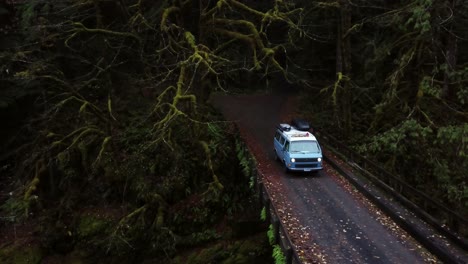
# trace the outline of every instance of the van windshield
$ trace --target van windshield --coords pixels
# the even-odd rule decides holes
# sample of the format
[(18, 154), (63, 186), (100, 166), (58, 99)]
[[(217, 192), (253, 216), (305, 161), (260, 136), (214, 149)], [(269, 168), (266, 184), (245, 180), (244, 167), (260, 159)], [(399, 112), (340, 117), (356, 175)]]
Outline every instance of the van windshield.
[(290, 151), (291, 152), (308, 152), (319, 153), (320, 151), (318, 144), (316, 141), (293, 141), (295, 142), (291, 142)]

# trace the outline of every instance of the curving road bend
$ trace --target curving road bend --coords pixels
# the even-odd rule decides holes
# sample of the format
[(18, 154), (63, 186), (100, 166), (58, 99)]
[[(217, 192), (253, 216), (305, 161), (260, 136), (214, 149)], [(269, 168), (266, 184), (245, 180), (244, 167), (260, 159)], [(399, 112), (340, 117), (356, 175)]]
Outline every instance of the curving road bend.
[(440, 262), (435, 258), (351, 187), (333, 170), (326, 163), (323, 170), (316, 174), (285, 173), (280, 163), (274, 161), (273, 146), (273, 138), (275, 127), (280, 121), (288, 121), (284, 113), (289, 111), (290, 106), (285, 95), (240, 95), (236, 96), (214, 95), (211, 102), (224, 113), (225, 119), (237, 122), (244, 137), (250, 137), (247, 141), (257, 160), (261, 164), (259, 170), (263, 172), (266, 185), (275, 196), (272, 200), (279, 212), (282, 220), (286, 225), (299, 254), (303, 259), (305, 263), (435, 263)]

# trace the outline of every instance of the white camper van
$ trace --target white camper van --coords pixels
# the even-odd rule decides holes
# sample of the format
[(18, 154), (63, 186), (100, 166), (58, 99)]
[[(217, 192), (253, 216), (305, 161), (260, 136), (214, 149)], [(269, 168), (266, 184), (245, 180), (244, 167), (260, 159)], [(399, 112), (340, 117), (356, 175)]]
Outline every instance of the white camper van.
[(292, 125), (283, 123), (278, 125), (276, 131), (274, 139), (274, 144), (275, 158), (281, 161), (284, 165), (286, 171), (317, 171), (323, 169), (322, 164), (322, 153), (320, 145), (314, 135), (309, 131), (310, 127), (308, 123), (301, 119), (293, 119)]

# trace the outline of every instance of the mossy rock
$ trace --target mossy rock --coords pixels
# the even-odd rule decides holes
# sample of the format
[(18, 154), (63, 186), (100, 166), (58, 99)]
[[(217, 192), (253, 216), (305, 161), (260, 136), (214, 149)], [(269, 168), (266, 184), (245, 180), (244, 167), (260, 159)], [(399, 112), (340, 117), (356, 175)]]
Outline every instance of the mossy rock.
[(238, 251), (238, 253), (244, 255), (259, 255), (263, 254), (267, 251), (265, 246), (265, 242), (260, 243), (259, 241), (255, 240), (246, 240), (239, 246)]
[(222, 264), (242, 264), (253, 263), (251, 258), (247, 256), (239, 254), (238, 254), (231, 256), (227, 259), (222, 262)]
[(43, 253), (39, 245), (35, 244), (31, 245), (15, 245), (4, 248), (0, 250), (0, 263), (5, 264), (39, 264), (43, 257)]
[(229, 252), (224, 249), (222, 244), (218, 244), (205, 248), (192, 254), (185, 258), (181, 257), (177, 257), (173, 259), (172, 264), (180, 264), (184, 263), (189, 264), (197, 264), (216, 263), (220, 263), (229, 256)]
[(225, 250), (221, 244), (216, 244), (216, 245), (202, 250), (189, 262), (188, 263), (196, 264), (201, 263), (199, 264), (206, 263), (218, 263), (225, 258), (225, 256), (229, 253), (225, 251)]
[(229, 251), (231, 252), (232, 257), (226, 259), (223, 263), (229, 264), (236, 263), (272, 263), (272, 260), (270, 259), (271, 253), (271, 248), (267, 239), (267, 238), (263, 232), (262, 232), (254, 236), (252, 236), (245, 240), (241, 240), (232, 245)]
[(83, 252), (78, 250), (75, 250), (66, 256), (65, 261), (65, 263), (70, 264), (83, 264), (88, 263), (85, 261), (86, 253)]
[(223, 241), (192, 253), (185, 257), (180, 256), (173, 259), (172, 264), (180, 264), (184, 263), (191, 264), (219, 263), (228, 264), (259, 263), (271, 263), (270, 254), (271, 256), (271, 248), (266, 238), (266, 234), (262, 232), (245, 240), (240, 240), (233, 242), (225, 243), (228, 241)]
[(78, 231), (78, 236), (83, 239), (91, 237), (102, 234), (107, 232), (110, 222), (108, 219), (96, 217), (92, 215), (84, 215), (86, 216), (82, 216), (79, 223), (77, 233)]

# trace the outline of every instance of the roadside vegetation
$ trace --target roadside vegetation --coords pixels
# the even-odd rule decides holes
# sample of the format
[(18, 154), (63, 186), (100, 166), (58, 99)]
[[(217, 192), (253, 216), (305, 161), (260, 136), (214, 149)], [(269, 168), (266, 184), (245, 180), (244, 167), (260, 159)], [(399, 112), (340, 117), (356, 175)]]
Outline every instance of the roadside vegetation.
[[(37, 263), (41, 261), (90, 263), (101, 262), (138, 263), (155, 259), (178, 263), (204, 263), (208, 261), (232, 263), (269, 262), (272, 254), (263, 225), (258, 218), (259, 210), (251, 184), (250, 168), (246, 168), (245, 155), (238, 147), (239, 139), (235, 126), (222, 121), (222, 117), (207, 104), (210, 93), (239, 87), (245, 80), (265, 77), (274, 71), (286, 77), (287, 72), (278, 60), (302, 30), (298, 27), (302, 10), (286, 2), (255, 4), (236, 1), (99, 1), (6, 1), (0, 4), (1, 25), (0, 82), (0, 110), (2, 118), (0, 166), (0, 198), (1, 226), (0, 263)], [(277, 28), (282, 30), (281, 34), (272, 34)]]
[[(317, 36), (322, 42), (315, 41), (306, 44), (309, 49), (315, 51), (306, 63), (311, 70), (303, 84), (303, 110), (323, 132), (330, 133), (370, 159), (377, 161), (390, 172), (401, 176), (403, 180), (437, 200), (463, 217), (468, 217), (468, 80), (467, 19), (468, 11), (466, 1), (443, 1), (417, 0), (392, 2), (366, 1), (336, 1), (333, 5), (324, 3), (312, 4), (308, 24), (315, 26)], [(457, 230), (467, 235), (468, 230)], [(436, 215), (440, 212), (429, 212)]]
[(0, 3), (0, 187), (0, 263), (38, 263), (46, 259), (52, 263), (141, 262), (162, 259), (176, 263), (202, 263), (209, 258), (214, 262), (237, 263), (282, 261), (281, 256), (268, 245), (267, 228), (258, 218), (260, 212), (251, 186), (251, 177), (236, 129), (207, 104), (213, 91), (243, 91), (259, 88), (266, 90), (279, 87), (301, 90), (304, 100), (303, 110), (315, 126), (344, 140), (356, 150), (380, 162), (390, 171), (464, 215), (468, 216), (468, 99), (467, 2), (454, 0), (368, 1), (249, 1), (227, 0), (195, 1), (104, 0), (58, 1), (8, 0)]

